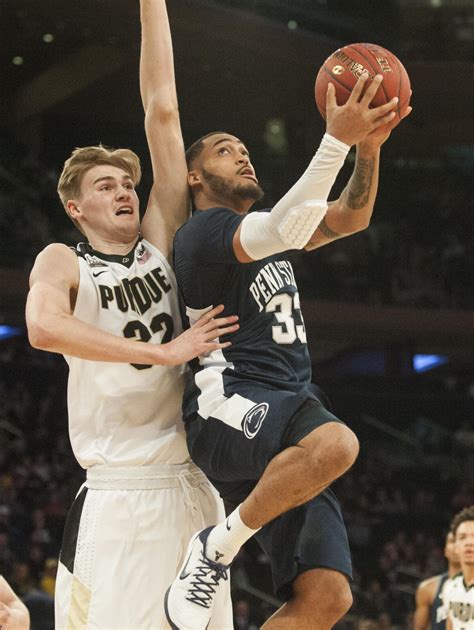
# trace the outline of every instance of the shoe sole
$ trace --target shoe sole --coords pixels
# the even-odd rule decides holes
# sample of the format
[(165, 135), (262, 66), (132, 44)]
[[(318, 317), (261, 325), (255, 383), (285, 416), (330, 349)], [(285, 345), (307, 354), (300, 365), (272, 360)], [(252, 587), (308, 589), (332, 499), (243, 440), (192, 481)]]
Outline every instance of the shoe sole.
[(180, 630), (173, 622), (170, 617), (170, 615), (168, 609), (168, 598), (171, 587), (171, 585), (167, 590), (165, 596), (164, 604), (165, 612), (166, 617), (168, 622), (171, 627), (172, 630)]
[[(168, 622), (171, 628), (171, 630), (180, 630), (173, 622), (170, 617), (169, 615), (168, 608), (168, 595), (171, 588), (170, 586), (166, 592), (164, 602), (165, 614)], [(210, 621), (209, 621), (207, 625), (205, 630), (209, 627)]]

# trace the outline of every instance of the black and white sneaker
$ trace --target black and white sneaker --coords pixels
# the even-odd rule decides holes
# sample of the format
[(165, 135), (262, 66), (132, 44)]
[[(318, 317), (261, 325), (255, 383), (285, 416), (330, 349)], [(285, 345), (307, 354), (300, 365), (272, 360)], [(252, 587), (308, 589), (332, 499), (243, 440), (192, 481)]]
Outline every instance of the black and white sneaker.
[(213, 606), (216, 594), (221, 584), (229, 579), (229, 566), (221, 564), (217, 561), (213, 561), (206, 556), (206, 545), (209, 534), (213, 528), (209, 527), (197, 533), (191, 540), (188, 547), (185, 559), (179, 574), (166, 592), (165, 601), (165, 610), (168, 621), (173, 630), (205, 630), (211, 618)]

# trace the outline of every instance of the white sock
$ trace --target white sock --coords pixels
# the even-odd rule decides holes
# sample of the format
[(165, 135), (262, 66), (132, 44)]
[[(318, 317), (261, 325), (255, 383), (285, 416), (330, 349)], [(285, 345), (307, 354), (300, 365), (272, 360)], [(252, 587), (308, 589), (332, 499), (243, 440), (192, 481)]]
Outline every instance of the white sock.
[(209, 559), (222, 564), (229, 565), (237, 554), (244, 543), (259, 531), (259, 529), (251, 529), (244, 524), (240, 517), (239, 506), (227, 517), (225, 521), (215, 526), (208, 536), (206, 547), (206, 555)]

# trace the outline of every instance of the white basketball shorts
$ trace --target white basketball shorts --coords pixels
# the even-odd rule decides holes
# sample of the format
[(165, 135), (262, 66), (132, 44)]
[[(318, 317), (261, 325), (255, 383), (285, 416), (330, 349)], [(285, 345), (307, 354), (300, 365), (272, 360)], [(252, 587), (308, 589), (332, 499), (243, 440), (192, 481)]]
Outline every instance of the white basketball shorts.
[[(95, 467), (87, 471), (87, 480), (78, 493), (69, 513), (65, 528), (57, 577), (55, 599), (56, 630), (169, 630), (163, 604), (166, 590), (174, 579), (182, 562), (191, 536), (198, 530), (221, 521), (225, 518), (223, 505), (217, 493), (200, 470), (192, 464), (173, 466), (154, 466), (134, 468)], [(233, 629), (230, 587), (228, 582), (217, 597), (213, 615), (209, 628), (215, 630)]]

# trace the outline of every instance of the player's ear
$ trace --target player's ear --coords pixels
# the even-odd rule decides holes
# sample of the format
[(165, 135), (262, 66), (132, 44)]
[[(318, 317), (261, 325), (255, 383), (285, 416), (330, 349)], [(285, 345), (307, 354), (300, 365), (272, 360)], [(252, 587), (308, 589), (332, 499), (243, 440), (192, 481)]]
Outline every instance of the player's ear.
[(195, 170), (192, 170), (188, 172), (188, 185), (192, 188), (194, 188), (202, 184), (202, 181), (201, 176), (199, 172)]
[(74, 200), (68, 200), (66, 206), (67, 212), (70, 216), (73, 219), (77, 219), (77, 217), (81, 215), (81, 211), (76, 201)]

